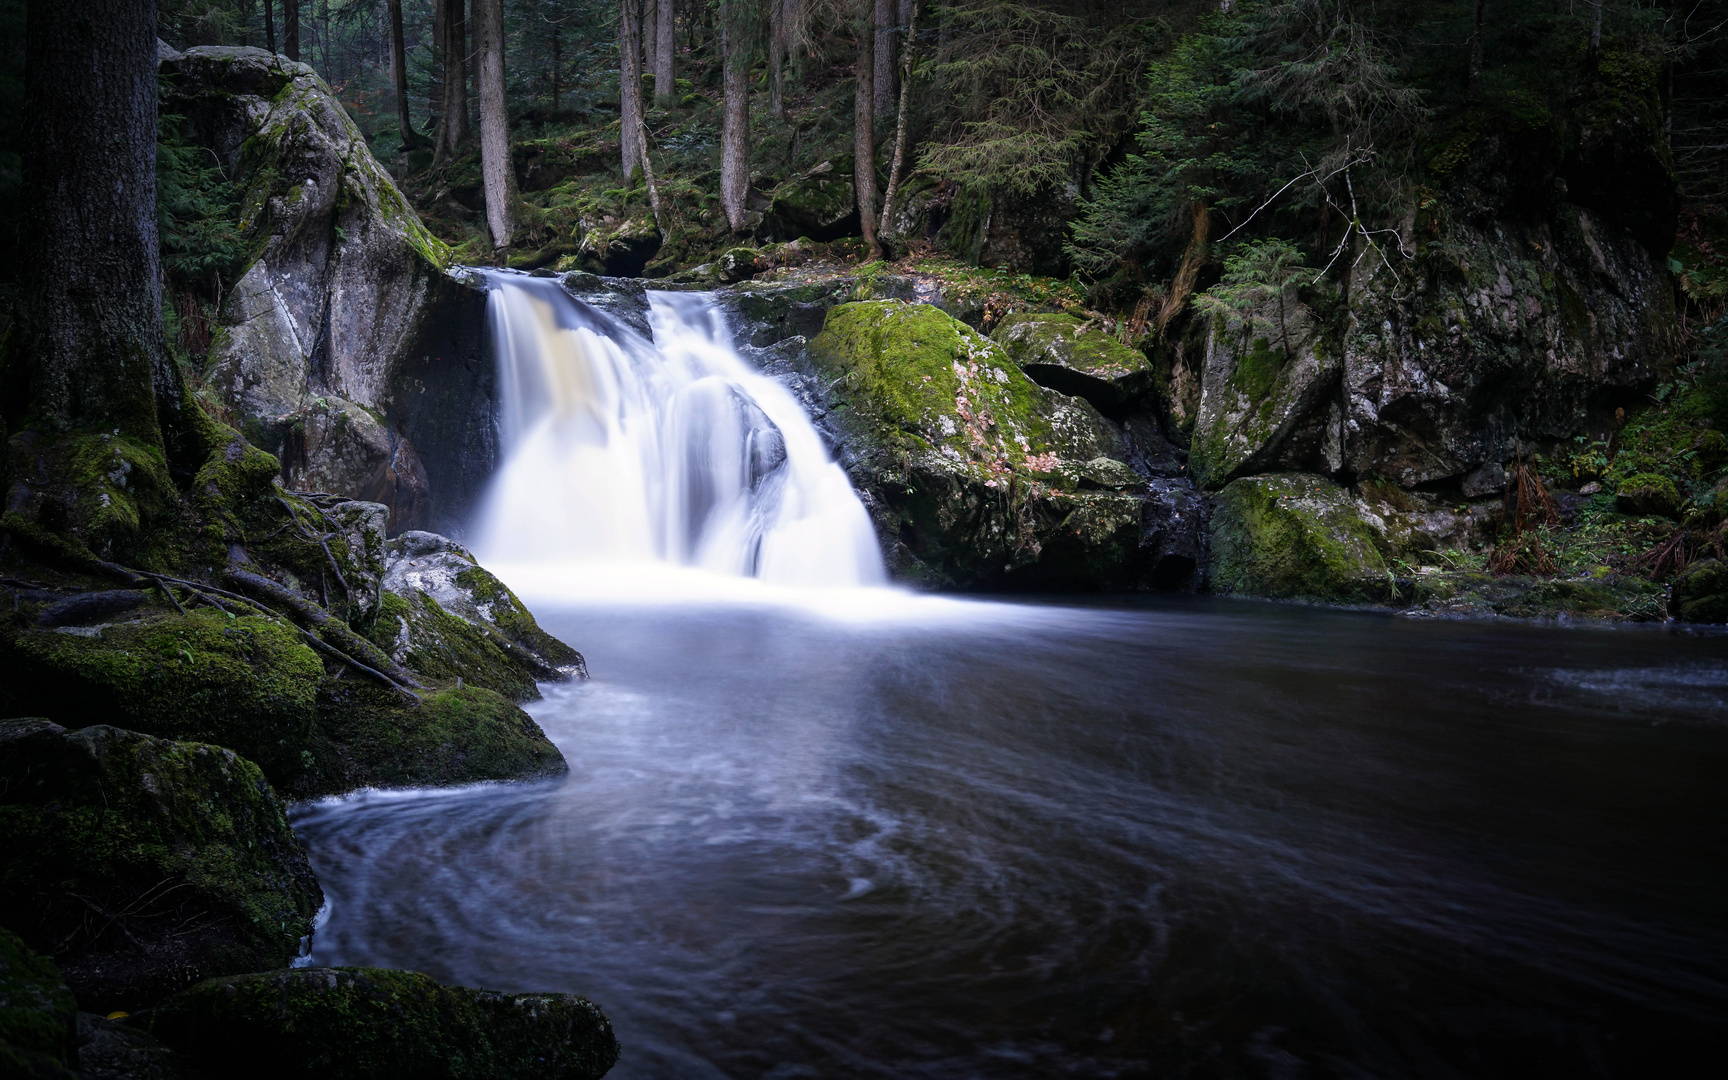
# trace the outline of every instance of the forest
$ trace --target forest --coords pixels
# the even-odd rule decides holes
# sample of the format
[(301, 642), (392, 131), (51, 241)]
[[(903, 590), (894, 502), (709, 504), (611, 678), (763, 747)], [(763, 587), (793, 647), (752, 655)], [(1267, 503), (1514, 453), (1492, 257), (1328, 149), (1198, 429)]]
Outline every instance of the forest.
[(1728, 1045), (1728, 953), (1721, 940), (1723, 625), (1728, 623), (1728, 1), (1678, 0), (6, 0), (0, 7), (0, 1076), (66, 1078), (880, 1076), (1668, 1076)]

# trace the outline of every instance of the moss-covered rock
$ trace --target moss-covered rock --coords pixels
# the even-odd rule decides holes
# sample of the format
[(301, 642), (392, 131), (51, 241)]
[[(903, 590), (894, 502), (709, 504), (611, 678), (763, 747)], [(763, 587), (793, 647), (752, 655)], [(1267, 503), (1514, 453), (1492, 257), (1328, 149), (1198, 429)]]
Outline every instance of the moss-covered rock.
[(1035, 382), (1065, 394), (1084, 398), (1106, 415), (1118, 416), (1154, 388), (1152, 367), (1145, 354), (1085, 320), (1066, 314), (1017, 313), (1004, 316), (990, 335)]
[(864, 495), (898, 572), (911, 580), (960, 586), (1093, 587), (1139, 584), (1146, 575), (1140, 550), (1144, 484), (1120, 459), (1122, 437), (1090, 404), (1034, 384), (993, 342), (931, 305), (869, 300), (831, 308), (821, 333), (809, 344), (809, 360), (824, 389), (828, 422), (847, 451), (847, 468)]
[(275, 1078), (321, 1078), (325, 1080), (383, 1080), (388, 1077), (438, 1078), (442, 1080), (593, 1080), (605, 1074), (618, 1058), (618, 1045), (606, 1017), (592, 1002), (567, 994), (506, 994), (442, 985), (419, 973), (364, 968), (311, 968), (209, 980), (181, 992), (153, 1012), (152, 1031), (209, 1069), (224, 1070), (243, 1060), (250, 1075)]
[(340, 793), (364, 787), (436, 786), (487, 781), (523, 780), (564, 773), (568, 764), (537, 724), (510, 699), (492, 690), (466, 684), (420, 693), (418, 703), (392, 688), (351, 676), (327, 678), (318, 691), (318, 739), (309, 754), (307, 769), (297, 775), (292, 790), (299, 798)]
[[(1281, 315), (1267, 310), (1240, 319), (1219, 314), (1211, 320), (1206, 344), (1201, 393), (1192, 440), (1190, 466), (1197, 484), (1215, 489), (1247, 473), (1285, 468), (1337, 467), (1337, 415), (1328, 415), (1328, 400), (1335, 400), (1340, 361), (1319, 334), (1317, 323), (1305, 306), (1295, 305)], [(1329, 441), (1332, 460), (1323, 462)]]
[(819, 164), (806, 172), (781, 183), (769, 194), (770, 205), (762, 224), (774, 240), (791, 241), (807, 237), (817, 241), (829, 241), (857, 234), (858, 230), (856, 203), (853, 188), (853, 162), (851, 156), (842, 156)]
[(1641, 516), (1657, 516), (1677, 518), (1683, 504), (1683, 498), (1673, 481), (1661, 474), (1643, 473), (1629, 477), (1618, 486), (1615, 492), (1616, 508), (1623, 513)]
[(479, 565), (467, 551), (449, 539), (426, 532), (409, 532), (387, 543), (383, 607), (371, 630), (371, 639), (399, 663), (431, 680), (454, 681), (491, 689), (519, 702), (538, 698), (537, 681), (587, 677), (582, 655), (540, 628), (529, 611), (502, 582)]
[(414, 504), (426, 502), (426, 473), (397, 416), (386, 422), (394, 381), (429, 350), (425, 333), (461, 289), (444, 276), (449, 249), (425, 228), (333, 93), (312, 68), (258, 48), (198, 47), (162, 59), (163, 110), (185, 116), (187, 132), (243, 190), (236, 226), (248, 249), (250, 264), (225, 297), (210, 355), (210, 383), (248, 440), (277, 456), (289, 484), (386, 503), (407, 528), (417, 524)]
[(253, 615), (234, 617), (207, 607), (183, 614), (158, 607), (121, 622), (46, 627), (30, 624), (0, 630), (0, 664), (8, 673), (0, 683), (0, 715), (46, 715), (71, 728), (109, 722), (162, 738), (216, 743), (258, 762), (280, 779), (293, 775), (314, 738), (316, 689), (325, 672), (320, 659), (289, 624)]
[(70, 1069), (77, 1066), (77, 1005), (54, 963), (28, 947), (18, 936), (0, 926), (0, 1077), (74, 1077)]
[(220, 747), (171, 741), (103, 725), (72, 732), (44, 720), (0, 721), (0, 919), (58, 962), (82, 1005), (99, 1011), (136, 1009), (202, 978), (283, 965), (297, 955), (322, 901), (321, 892), (279, 800), (256, 765)]
[(1663, 619), (1663, 587), (1644, 578), (1608, 573), (1565, 579), (1552, 579), (1523, 575), (1497, 575), (1475, 572), (1435, 572), (1416, 575), (1402, 599), (1413, 600), (1416, 608), (1442, 615), (1499, 616), (1530, 619), (1577, 619), (1643, 622)]
[(1704, 559), (1694, 563), (1679, 575), (1673, 583), (1670, 610), (1674, 616), (1684, 621), (1700, 623), (1728, 623), (1728, 566), (1716, 559)]
[(1304, 474), (1280, 474), (1237, 479), (1218, 494), (1210, 523), (1211, 549), (1210, 584), (1215, 591), (1229, 594), (1348, 603), (1377, 602), (1391, 597), (1393, 581), (1381, 552), (1378, 531), (1365, 517), (1365, 510), (1347, 490), (1322, 477)]

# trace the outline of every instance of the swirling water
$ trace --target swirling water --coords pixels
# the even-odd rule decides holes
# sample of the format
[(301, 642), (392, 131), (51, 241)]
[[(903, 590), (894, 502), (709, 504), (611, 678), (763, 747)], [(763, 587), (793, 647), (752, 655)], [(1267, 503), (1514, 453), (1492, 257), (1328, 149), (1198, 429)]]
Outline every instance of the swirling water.
[(630, 605), (562, 600), (517, 579), (547, 627), (588, 653), (592, 682), (552, 687), (530, 710), (571, 761), (569, 776), (544, 783), (368, 795), (300, 807), (296, 819), (332, 905), (312, 952), (316, 963), (401, 965), (466, 985), (582, 992), (604, 1005), (625, 1048), (614, 1077), (1472, 1076), (1699, 1076), (1728, 1046), (1728, 642), (1720, 637), (1449, 622), (1201, 600), (1085, 605), (888, 601), (870, 609), (729, 602)]

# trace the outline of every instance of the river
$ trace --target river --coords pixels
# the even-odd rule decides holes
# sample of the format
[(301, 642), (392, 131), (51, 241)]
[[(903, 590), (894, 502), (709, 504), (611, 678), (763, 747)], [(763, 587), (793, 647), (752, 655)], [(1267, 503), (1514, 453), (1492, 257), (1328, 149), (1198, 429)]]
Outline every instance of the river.
[(468, 986), (579, 992), (603, 1004), (624, 1047), (616, 1078), (1196, 1076), (1693, 1076), (1728, 1048), (1728, 638), (1703, 634), (1443, 621), (1197, 598), (1019, 603), (905, 598), (825, 608), (755, 601), (562, 602), (528, 590), (544, 626), (587, 653), (592, 681), (552, 687), (529, 709), (571, 762), (568, 777), (543, 783), (359, 795), (300, 807), (294, 820), (332, 904), (313, 962), (399, 966)]

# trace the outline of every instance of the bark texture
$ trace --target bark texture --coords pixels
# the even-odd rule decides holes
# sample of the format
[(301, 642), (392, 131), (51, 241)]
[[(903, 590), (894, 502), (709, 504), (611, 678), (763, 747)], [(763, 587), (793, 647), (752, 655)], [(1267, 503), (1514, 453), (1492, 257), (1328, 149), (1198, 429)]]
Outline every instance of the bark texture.
[(620, 0), (619, 13), (620, 51), (621, 171), (627, 183), (634, 178), (640, 166), (640, 68), (639, 64), (640, 0)]
[(876, 178), (874, 160), (874, 72), (875, 60), (873, 20), (867, 17), (860, 28), (855, 70), (854, 186), (859, 213), (861, 234), (872, 259), (881, 258), (881, 249), (876, 230)]
[(876, 114), (886, 116), (894, 110), (896, 93), (894, 62), (896, 51), (894, 47), (896, 20), (896, 0), (874, 0), (874, 99), (873, 106)]
[(443, 123), (434, 161), (441, 161), (461, 150), (469, 142), (467, 84), (467, 41), (468, 33), (463, 0), (437, 0), (443, 7), (441, 52), (443, 59)]
[(729, 225), (735, 231), (743, 231), (747, 226), (746, 218), (749, 177), (748, 61), (744, 34), (736, 21), (741, 13), (737, 0), (723, 0), (721, 7), (723, 66), (723, 108), (721, 182), (721, 203)]
[(297, 61), (300, 59), (299, 50), (299, 0), (283, 0), (283, 52), (289, 59)]
[(488, 226), (495, 250), (508, 248), (514, 231), (513, 213), (517, 197), (509, 145), (508, 121), (505, 96), (503, 0), (474, 0), (479, 43), (478, 88), (480, 97), (482, 173)]
[(671, 105), (676, 97), (674, 64), (675, 40), (675, 0), (657, 0), (658, 16), (655, 26), (657, 39), (655, 50), (655, 94), (657, 102), (663, 105)]
[(276, 34), (273, 11), (274, 7), (274, 0), (262, 0), (262, 7), (265, 26), (267, 50), (272, 53), (276, 53)]
[(402, 148), (406, 151), (422, 140), (412, 126), (408, 93), (401, 0), (388, 0), (388, 12), (391, 46), (393, 85), (397, 100), (398, 123)]
[(157, 92), (156, 4), (151, 0), (85, 0), (79, 4), (33, 0), (27, 14), (21, 258), (34, 272), (22, 275), (16, 318), (3, 381), (6, 428), (40, 427), (49, 432), (114, 431), (159, 447), (158, 402), (177, 410), (179, 385), (162, 339), (155, 168)]

